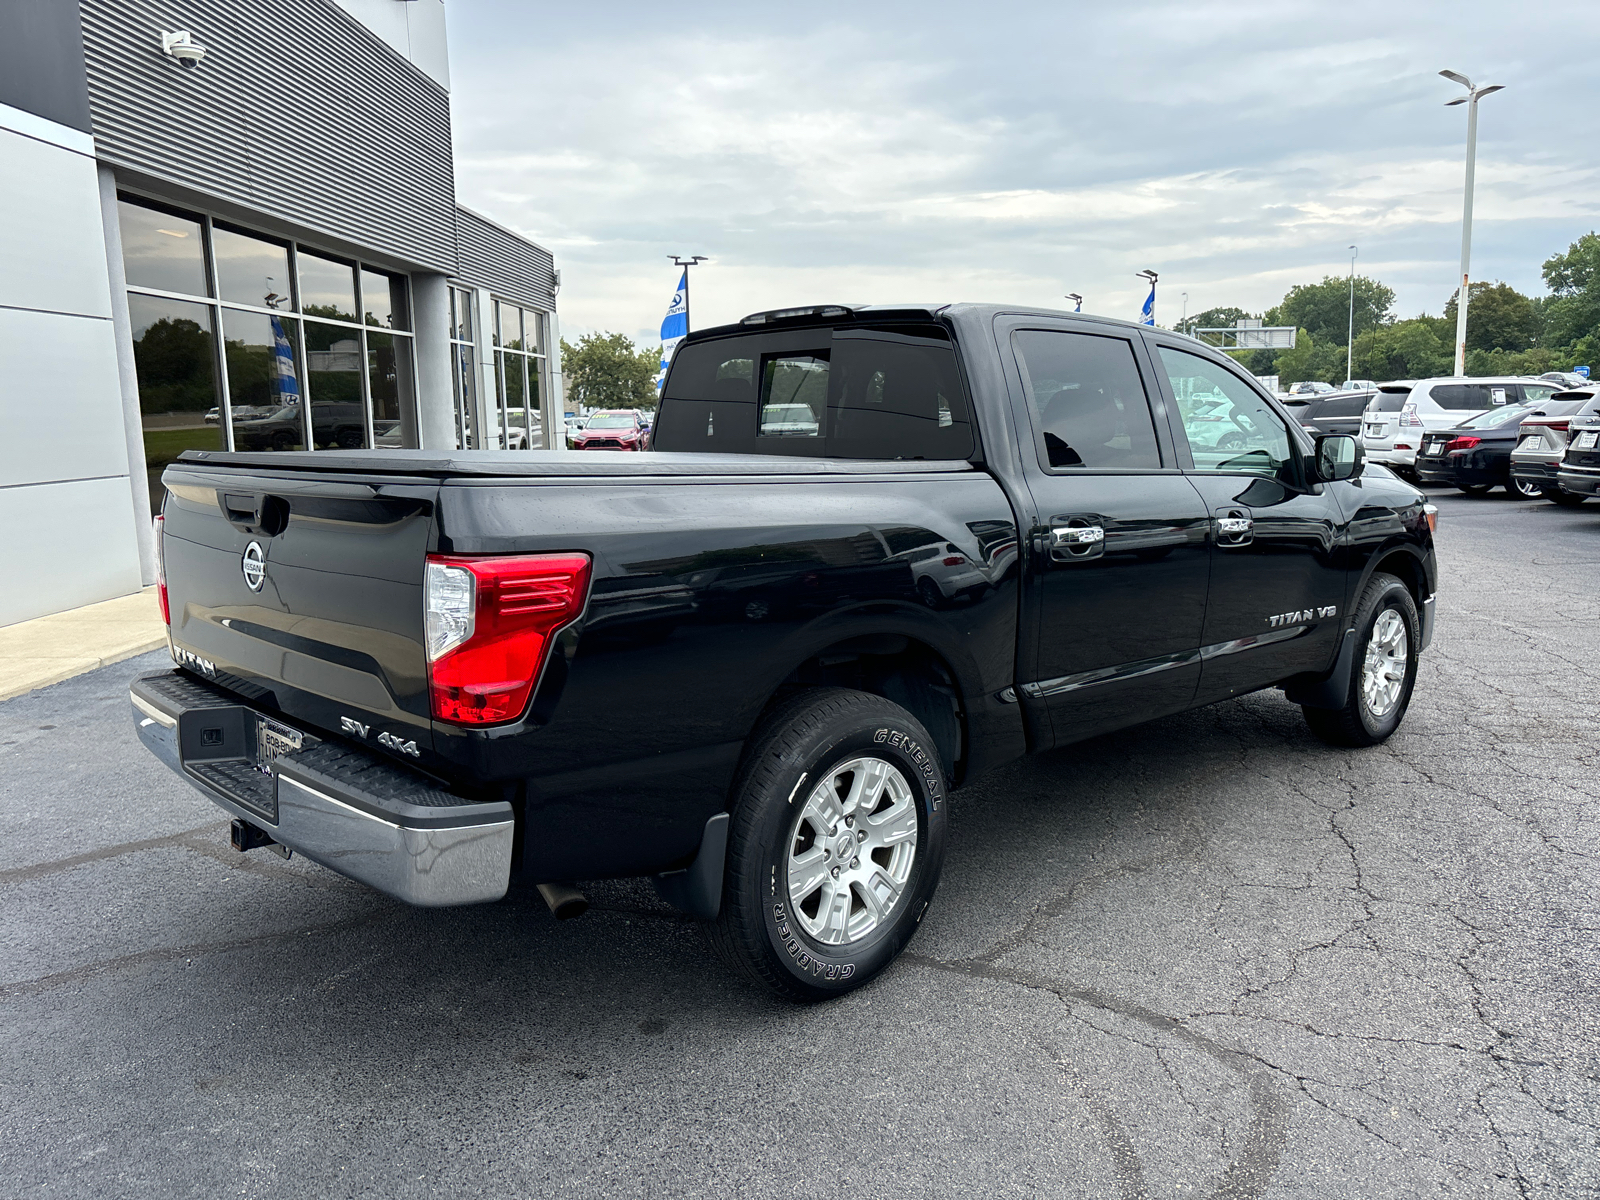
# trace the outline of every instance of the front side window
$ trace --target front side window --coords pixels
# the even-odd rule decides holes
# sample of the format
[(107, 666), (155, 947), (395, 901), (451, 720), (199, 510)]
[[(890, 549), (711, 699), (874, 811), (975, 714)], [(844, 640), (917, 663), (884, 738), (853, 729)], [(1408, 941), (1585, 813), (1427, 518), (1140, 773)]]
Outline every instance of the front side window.
[(1196, 470), (1240, 472), (1283, 478), (1290, 469), (1292, 444), (1284, 424), (1262, 396), (1228, 370), (1200, 356), (1161, 345), (1158, 352), (1175, 397)]
[(1052, 470), (1108, 469), (1113, 470), (1152, 469), (1161, 465), (1148, 401), (1131, 343), (1124, 338), (1060, 331), (1022, 330), (1013, 335), (1013, 346), (1040, 437), (1041, 465)]

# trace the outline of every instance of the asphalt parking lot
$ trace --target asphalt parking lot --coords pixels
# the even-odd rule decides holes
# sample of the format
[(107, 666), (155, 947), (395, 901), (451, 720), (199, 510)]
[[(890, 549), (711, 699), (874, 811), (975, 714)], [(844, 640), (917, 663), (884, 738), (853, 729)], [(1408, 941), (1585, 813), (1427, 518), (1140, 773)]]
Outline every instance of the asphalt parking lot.
[(636, 884), (596, 884), (587, 917), (558, 926), (535, 896), (465, 910), (413, 910), (302, 861), (231, 852), (221, 814), (139, 749), (128, 716), (126, 681), (166, 658), (151, 654), (0, 705), (0, 1194), (22, 1197), (956, 1195), (1191, 1197), (1579, 1196), (1600, 1194), (1600, 720), (1600, 502), (1581, 509), (1441, 492), (1439, 627), (1404, 728), (1383, 748), (1350, 752), (1322, 747), (1278, 693), (1264, 693), (1013, 765), (953, 797), (951, 847), (939, 896), (908, 956), (872, 985), (834, 1004), (803, 1009), (736, 982), (708, 953), (697, 930)]

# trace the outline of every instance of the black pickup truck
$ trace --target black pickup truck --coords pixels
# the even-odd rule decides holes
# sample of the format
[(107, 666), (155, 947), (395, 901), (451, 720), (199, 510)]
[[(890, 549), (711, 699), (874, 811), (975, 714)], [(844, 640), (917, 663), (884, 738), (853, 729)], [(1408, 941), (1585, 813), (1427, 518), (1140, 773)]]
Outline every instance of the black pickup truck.
[(136, 680), (132, 715), (145, 744), (234, 818), (234, 844), (297, 853), (416, 905), (495, 901), (514, 882), (537, 885), (558, 915), (583, 904), (574, 881), (651, 875), (663, 896), (707, 924), (711, 941), (735, 969), (791, 998), (820, 999), (857, 987), (893, 960), (921, 922), (941, 873), (950, 790), (1011, 759), (1253, 691), (1280, 686), (1323, 740), (1353, 747), (1381, 742), (1401, 723), (1431, 630), (1436, 576), (1432, 506), (1383, 467), (1366, 467), (1353, 438), (1313, 438), (1231, 360), (1185, 337), (1123, 323), (1048, 311), (966, 304), (935, 307), (816, 307), (764, 313), (689, 336), (672, 361), (649, 454), (628, 455), (480, 452), (187, 453), (165, 471), (162, 596), (176, 669)]

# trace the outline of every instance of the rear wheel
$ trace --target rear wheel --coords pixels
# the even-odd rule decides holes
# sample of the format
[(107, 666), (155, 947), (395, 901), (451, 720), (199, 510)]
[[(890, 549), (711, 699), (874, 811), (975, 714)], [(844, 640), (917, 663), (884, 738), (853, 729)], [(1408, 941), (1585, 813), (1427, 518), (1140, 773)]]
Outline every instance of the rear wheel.
[(792, 1000), (815, 1001), (842, 995), (864, 984), (891, 963), (913, 936), (938, 884), (946, 830), (945, 782), (934, 741), (909, 712), (881, 697), (853, 690), (826, 688), (802, 692), (771, 714), (753, 739), (736, 788), (721, 909), (707, 933), (718, 955), (738, 973)]
[(1588, 496), (1570, 493), (1557, 488), (1546, 494), (1547, 498), (1559, 505), (1565, 507), (1575, 507), (1584, 503)]
[(1348, 747), (1372, 746), (1386, 740), (1399, 726), (1407, 710), (1415, 682), (1421, 626), (1414, 600), (1405, 585), (1395, 576), (1378, 573), (1368, 582), (1357, 609), (1355, 661), (1343, 705), (1337, 709), (1302, 707), (1310, 731), (1329, 744)]
[(1509, 487), (1513, 494), (1524, 499), (1534, 500), (1543, 498), (1546, 494), (1545, 486), (1535, 481), (1514, 476)]
[(1468, 495), (1476, 497), (1481, 497), (1487, 495), (1490, 490), (1492, 485), (1484, 484), (1457, 484), (1459, 490)]

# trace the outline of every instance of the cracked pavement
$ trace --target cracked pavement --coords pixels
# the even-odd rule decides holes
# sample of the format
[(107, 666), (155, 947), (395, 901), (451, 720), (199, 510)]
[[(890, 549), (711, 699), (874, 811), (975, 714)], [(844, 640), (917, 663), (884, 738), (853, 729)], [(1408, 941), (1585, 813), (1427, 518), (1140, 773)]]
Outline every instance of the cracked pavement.
[(841, 1002), (802, 1009), (739, 984), (710, 956), (697, 930), (636, 883), (593, 884), (589, 915), (558, 926), (534, 896), (466, 910), (413, 910), (304, 862), (230, 851), (221, 814), (139, 748), (128, 716), (126, 680), (165, 661), (152, 654), (0, 705), (0, 1193), (19, 1196), (820, 1195), (839, 1188), (871, 1194), (1246, 1198), (1600, 1196), (1600, 823), (1597, 819), (1600, 510), (1441, 493), (1439, 626), (1404, 727), (1385, 747), (1349, 752), (1321, 746), (1278, 692), (1261, 693), (1015, 764), (953, 795), (950, 849), (939, 894), (908, 954), (882, 978)]

